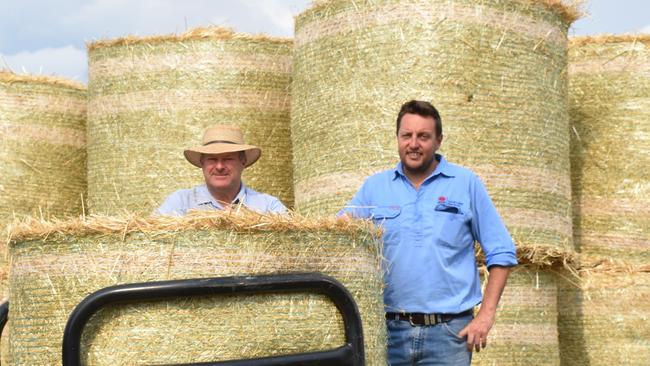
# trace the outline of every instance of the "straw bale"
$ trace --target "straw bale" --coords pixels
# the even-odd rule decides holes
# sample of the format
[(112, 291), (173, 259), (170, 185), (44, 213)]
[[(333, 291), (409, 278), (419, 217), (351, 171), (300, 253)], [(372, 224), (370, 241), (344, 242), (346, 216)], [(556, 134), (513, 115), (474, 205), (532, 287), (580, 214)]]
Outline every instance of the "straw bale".
[(511, 0), (406, 0), (354, 1), (332, 0), (320, 2), (296, 17), (296, 26), (291, 124), (294, 156), (294, 174), (296, 209), (307, 214), (324, 214), (336, 212), (351, 198), (367, 175), (393, 167), (397, 160), (395, 137), (395, 120), (400, 104), (411, 99), (429, 100), (441, 111), (445, 138), (441, 152), (451, 161), (471, 168), (481, 176), (512, 234), (517, 240), (533, 245), (570, 247), (572, 239), (566, 64), (567, 30), (578, 11), (557, 1)]
[(199, 144), (204, 129), (215, 124), (229, 124), (241, 127), (247, 143), (262, 147), (262, 158), (243, 173), (243, 181), (253, 188), (276, 196), (289, 206), (293, 206), (293, 196), (289, 118), (289, 90), (291, 70), (291, 55), (293, 44), (291, 40), (233, 33), (226, 28), (195, 28), (183, 34), (139, 38), (129, 37), (94, 42), (88, 45), (89, 56), (88, 159), (89, 209), (92, 213), (115, 214), (123, 211), (150, 212), (161, 204), (164, 198), (173, 191), (202, 183), (201, 172), (186, 162), (182, 154), (182, 149)]
[(509, 276), (508, 282), (498, 307), (496, 322), (489, 334), (487, 348), (473, 355), (473, 365), (560, 365), (560, 360), (558, 339), (557, 316), (557, 279), (553, 273), (523, 266), (517, 266)]
[[(85, 163), (85, 141), (86, 91), (83, 85), (56, 77), (22, 75), (0, 70), (0, 232), (5, 236), (5, 225), (15, 218), (27, 215), (39, 215), (45, 217), (62, 217), (81, 214), (83, 198), (86, 190)], [(0, 243), (0, 295), (6, 294), (5, 285), (8, 269), (5, 240)]]
[[(385, 321), (383, 315), (381, 264), (377, 230), (368, 223), (335, 218), (316, 220), (287, 216), (267, 216), (250, 213), (239, 215), (227, 212), (200, 212), (183, 218), (155, 217), (90, 217), (63, 222), (27, 221), (13, 225), (11, 242), (12, 266), (11, 278), (12, 316), (8, 325), (12, 333), (11, 348), (16, 364), (58, 364), (61, 338), (65, 323), (74, 306), (93, 291), (116, 284), (159, 280), (314, 271), (325, 273), (342, 282), (353, 295), (362, 316), (367, 365), (385, 365)], [(251, 296), (209, 296), (174, 300), (124, 304), (107, 308), (92, 318), (82, 338), (83, 363), (89, 365), (138, 364), (202, 362), (320, 350), (337, 347), (344, 342), (342, 319), (333, 304), (321, 295), (298, 293)]]
[(608, 256), (642, 264), (650, 264), (650, 137), (650, 36), (614, 36), (582, 37), (571, 40), (569, 50), (570, 101), (572, 178), (574, 203), (574, 231), (576, 247), (585, 254)]
[(0, 72), (0, 134), (1, 138), (0, 153), (0, 163), (2, 170), (0, 181), (0, 224), (5, 225), (14, 218), (29, 215), (57, 216), (80, 215), (82, 206), (81, 198), (85, 191), (85, 138), (86, 92), (83, 86), (71, 81), (53, 77), (19, 75), (8, 72)]
[[(0, 299), (8, 295), (9, 258), (6, 243), (6, 226), (12, 219), (30, 215), (39, 215), (45, 217), (61, 217), (81, 214), (86, 189), (85, 156), (86, 87), (81, 84), (57, 77), (22, 75), (0, 70), (0, 236)], [(10, 364), (11, 360), (8, 343), (10, 332), (5, 326), (0, 346), (1, 364)]]
[(560, 347), (562, 365), (580, 366), (619, 365), (650, 365), (650, 327), (648, 327), (650, 310), (650, 272), (585, 272), (577, 286), (573, 281), (560, 281), (558, 298)]

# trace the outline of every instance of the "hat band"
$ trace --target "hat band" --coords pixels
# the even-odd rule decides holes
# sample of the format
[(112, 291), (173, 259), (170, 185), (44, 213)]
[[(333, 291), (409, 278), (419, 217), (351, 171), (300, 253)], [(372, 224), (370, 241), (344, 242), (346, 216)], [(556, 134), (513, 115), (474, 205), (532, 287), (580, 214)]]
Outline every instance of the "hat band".
[(221, 143), (234, 144), (238, 144), (235, 142), (223, 140), (213, 140), (215, 141), (211, 141), (204, 144), (203, 146), (206, 146), (212, 144)]

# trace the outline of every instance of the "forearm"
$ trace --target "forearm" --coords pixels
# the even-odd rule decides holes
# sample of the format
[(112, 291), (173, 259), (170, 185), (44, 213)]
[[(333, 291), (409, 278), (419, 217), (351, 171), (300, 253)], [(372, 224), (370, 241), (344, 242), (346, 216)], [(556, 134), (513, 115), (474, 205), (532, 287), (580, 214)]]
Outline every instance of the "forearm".
[(492, 317), (495, 315), (498, 304), (504, 290), (510, 270), (510, 267), (495, 266), (490, 267), (487, 282), (479, 312), (479, 314), (486, 313)]

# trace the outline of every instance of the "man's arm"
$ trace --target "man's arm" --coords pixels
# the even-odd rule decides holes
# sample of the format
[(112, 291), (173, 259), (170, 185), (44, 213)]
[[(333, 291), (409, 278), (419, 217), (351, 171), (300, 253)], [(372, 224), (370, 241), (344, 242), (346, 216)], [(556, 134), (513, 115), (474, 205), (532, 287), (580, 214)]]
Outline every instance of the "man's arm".
[(274, 197), (272, 197), (268, 208), (266, 213), (277, 214), (285, 214), (289, 211), (288, 210), (284, 204), (278, 199)]
[(473, 213), (472, 226), (472, 232), (475, 239), (480, 243), (486, 258), (486, 263), (489, 273), (480, 309), (475, 319), (458, 334), (462, 337), (467, 336), (467, 346), (470, 351), (474, 349), (478, 352), (487, 345), (487, 336), (495, 321), (497, 306), (506, 284), (508, 275), (511, 267), (517, 265), (516, 248), (485, 187), (478, 177), (474, 178), (470, 189)]
[(495, 265), (489, 268), (489, 274), (487, 280), (487, 284), (479, 312), (476, 316), (459, 334), (460, 338), (467, 336), (467, 346), (470, 351), (475, 350), (478, 352), (487, 346), (487, 336), (495, 321), (497, 306), (506, 284), (510, 268)]

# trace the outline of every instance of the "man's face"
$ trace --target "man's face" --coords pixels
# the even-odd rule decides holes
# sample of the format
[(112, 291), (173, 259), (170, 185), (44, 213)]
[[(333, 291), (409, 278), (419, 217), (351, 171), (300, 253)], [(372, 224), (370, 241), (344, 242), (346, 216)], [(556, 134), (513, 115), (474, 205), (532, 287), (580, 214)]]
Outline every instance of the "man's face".
[(415, 173), (422, 173), (427, 171), (435, 159), (435, 153), (440, 147), (442, 140), (442, 136), (437, 136), (435, 130), (435, 120), (431, 117), (425, 117), (415, 114), (407, 114), (403, 115), (397, 137), (399, 156), (405, 170)]
[(201, 160), (201, 165), (206, 184), (211, 188), (217, 190), (230, 190), (239, 189), (241, 182), (241, 175), (245, 167), (245, 160), (239, 152), (231, 152), (233, 153), (211, 154), (203, 154)]

